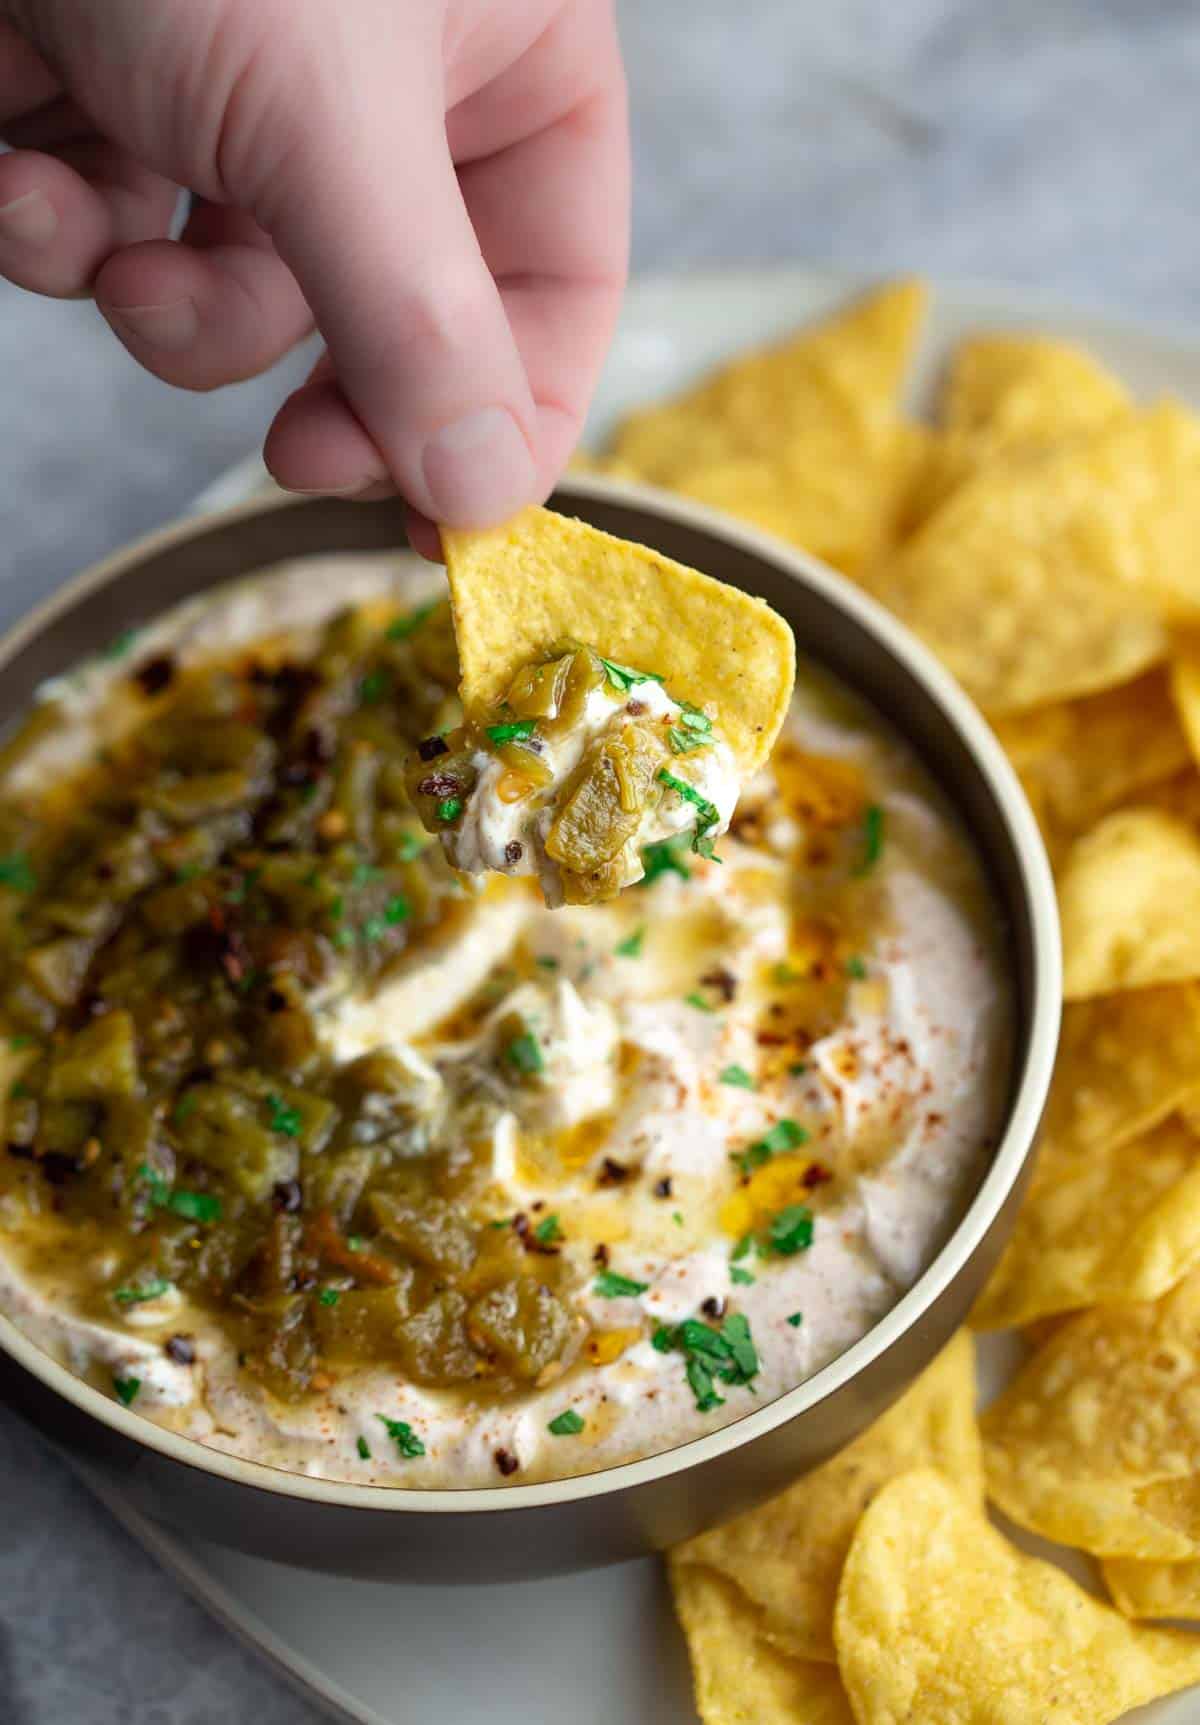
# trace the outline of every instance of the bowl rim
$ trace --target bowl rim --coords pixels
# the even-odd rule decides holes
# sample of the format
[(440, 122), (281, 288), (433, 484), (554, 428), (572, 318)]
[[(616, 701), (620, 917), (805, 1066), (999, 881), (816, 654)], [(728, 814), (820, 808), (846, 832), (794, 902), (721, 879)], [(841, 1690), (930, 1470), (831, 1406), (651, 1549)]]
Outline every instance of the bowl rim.
[[(1025, 1059), (990, 1166), (964, 1213), (929, 1265), (896, 1303), (849, 1348), (794, 1388), (726, 1425), (649, 1456), (563, 1479), (509, 1486), (420, 1488), (315, 1478), (218, 1450), (163, 1427), (112, 1400), (52, 1357), (0, 1311), (0, 1348), (47, 1388), (119, 1435), (184, 1467), (260, 1492), (342, 1508), (426, 1515), (472, 1515), (542, 1509), (629, 1491), (716, 1460), (789, 1423), (834, 1394), (882, 1355), (931, 1308), (985, 1238), (1033, 1152), (1053, 1072), (1060, 1023), (1062, 963), (1056, 894), (1043, 840), (1016, 774), (980, 711), (931, 651), (866, 592), (806, 553), (707, 506), (635, 482), (568, 472), (556, 487), (555, 500), (569, 502), (571, 495), (624, 505), (721, 537), (799, 580), (873, 636), (926, 692), (967, 747), (1008, 833), (1029, 923), (1032, 958)], [(0, 667), (90, 592), (120, 578), (125, 569), (200, 534), (275, 510), (300, 507), (313, 500), (282, 493), (262, 495), (217, 512), (185, 517), (126, 545), (68, 581), (0, 636)]]

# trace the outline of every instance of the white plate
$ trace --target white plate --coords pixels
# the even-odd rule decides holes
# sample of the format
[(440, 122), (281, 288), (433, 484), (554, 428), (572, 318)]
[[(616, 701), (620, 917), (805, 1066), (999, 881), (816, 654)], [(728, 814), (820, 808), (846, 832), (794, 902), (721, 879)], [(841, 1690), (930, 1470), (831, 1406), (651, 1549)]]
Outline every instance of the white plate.
[[(150, 1525), (106, 1488), (99, 1493), (135, 1536), (226, 1624), (252, 1643), (308, 1695), (358, 1725), (478, 1725), (552, 1725), (696, 1725), (685, 1658), (657, 1562), (647, 1561), (544, 1583), (452, 1589), (335, 1580), (199, 1544), (188, 1545)], [(678, 387), (714, 361), (819, 314), (866, 283), (846, 275), (789, 269), (646, 279), (632, 287), (589, 425), (589, 442), (602, 436), (617, 414)], [(978, 282), (939, 284), (914, 381), (913, 405), (921, 405), (945, 356), (964, 332), (984, 326), (1034, 327), (1082, 342), (1113, 367), (1139, 396), (1172, 391), (1200, 406), (1200, 339), (1194, 333), (1145, 329)], [(198, 511), (240, 501), (269, 481), (257, 456), (227, 474), (197, 500)], [(1128, 1715), (1128, 1725), (1197, 1725), (1200, 1690)], [(1009, 1338), (993, 1338), (981, 1352), (981, 1391), (985, 1400), (999, 1388), (1016, 1356)], [(1092, 1579), (1088, 1566), (1073, 1555), (1064, 1561), (1082, 1581)], [(1031, 1549), (1050, 1554), (1044, 1543), (1021, 1539)]]

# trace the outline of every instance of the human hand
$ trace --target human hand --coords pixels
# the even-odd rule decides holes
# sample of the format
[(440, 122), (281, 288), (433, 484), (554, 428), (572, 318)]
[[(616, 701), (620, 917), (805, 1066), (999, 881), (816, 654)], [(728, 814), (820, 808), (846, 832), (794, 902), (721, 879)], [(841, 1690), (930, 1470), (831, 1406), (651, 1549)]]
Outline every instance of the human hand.
[[(307, 383), (283, 404), (266, 438), (266, 463), (284, 488), (365, 497), (398, 490), (410, 506), (418, 546), (437, 555), (432, 523), (484, 526), (547, 494), (574, 446), (615, 318), (627, 263), (628, 175), (624, 82), (609, 0), (95, 0), (0, 0), (0, 131), (13, 150), (0, 158), (0, 274), (29, 290), (63, 298), (90, 294), (120, 340), (143, 366), (171, 384), (204, 391), (263, 372), (316, 326), (328, 347)], [(181, 185), (200, 196), (178, 243), (165, 238)]]

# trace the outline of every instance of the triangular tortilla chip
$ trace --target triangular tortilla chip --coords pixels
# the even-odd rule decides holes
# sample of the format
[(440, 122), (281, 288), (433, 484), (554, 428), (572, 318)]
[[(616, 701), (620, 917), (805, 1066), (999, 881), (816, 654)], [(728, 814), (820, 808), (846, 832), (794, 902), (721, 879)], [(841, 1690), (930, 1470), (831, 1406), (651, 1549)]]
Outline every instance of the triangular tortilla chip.
[(1064, 995), (1067, 1000), (1200, 978), (1200, 835), (1177, 819), (1153, 809), (1132, 807), (1109, 814), (1071, 847), (1062, 865), (1058, 882), (1064, 961)]
[(660, 675), (673, 697), (715, 710), (716, 724), (745, 774), (754, 771), (768, 756), (788, 708), (795, 676), (795, 650), (791, 629), (762, 601), (644, 547), (617, 539), (575, 519), (531, 507), (500, 528), (442, 532), (460, 660), (462, 697), (467, 708), (499, 704), (518, 670), (568, 637), (593, 647), (612, 660)]
[(937, 1472), (921, 1469), (886, 1486), (861, 1520), (846, 1565), (838, 1601), (836, 1631), (840, 1669), (859, 1725), (1082, 1725), (1114, 1720), (1128, 1709), (1200, 1681), (1200, 1641), (1183, 1632), (1134, 1627), (1053, 1565), (1026, 1555), (1004, 1540), (974, 1503), (964, 1498)]
[(833, 1664), (807, 1663), (782, 1653), (759, 1635), (758, 1612), (728, 1580), (703, 1566), (671, 1562), (670, 1573), (676, 1609), (689, 1646), (697, 1710), (704, 1725), (855, 1725), (838, 1672)]
[(761, 1633), (788, 1654), (806, 1660), (834, 1660), (833, 1615), (839, 1577), (859, 1516), (883, 1483), (924, 1462), (937, 1465), (980, 1502), (983, 1495), (982, 1453), (975, 1418), (974, 1351), (968, 1334), (961, 1332), (902, 1398), (852, 1444), (768, 1503), (677, 1548), (674, 1556), (679, 1567), (699, 1563), (730, 1578), (762, 1613)]
[(1097, 1305), (1159, 1298), (1200, 1263), (1200, 1142), (1178, 1118), (1171, 1118), (1144, 1137), (1122, 1144), (1102, 1143), (1081, 1154), (1049, 1139), (1040, 1147), (1034, 1180), (1004, 1255), (971, 1317), (978, 1330), (1022, 1326), (1042, 1316)]
[(1110, 1559), (1101, 1564), (1103, 1576), (1114, 1602), (1124, 1615), (1134, 1618), (1192, 1620), (1200, 1619), (1200, 1561), (1173, 1564), (1125, 1559)]

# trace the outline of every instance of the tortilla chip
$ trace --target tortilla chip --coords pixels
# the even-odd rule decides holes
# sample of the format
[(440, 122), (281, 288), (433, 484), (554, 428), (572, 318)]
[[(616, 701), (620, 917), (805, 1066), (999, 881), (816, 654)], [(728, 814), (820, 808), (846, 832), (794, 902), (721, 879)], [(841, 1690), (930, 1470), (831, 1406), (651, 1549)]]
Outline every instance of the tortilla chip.
[(1170, 690), (1194, 761), (1200, 761), (1200, 635), (1193, 633), (1178, 633), (1171, 641), (1170, 672)]
[(1178, 1118), (1170, 1119), (1146, 1136), (1124, 1144), (1102, 1143), (1081, 1154), (1049, 1139), (1040, 1149), (1034, 1181), (1000, 1263), (971, 1316), (973, 1325), (983, 1330), (1025, 1325), (1040, 1317), (1094, 1305), (1157, 1299), (1200, 1264), (1200, 1142)]
[(934, 441), (914, 504), (914, 521), (923, 520), (973, 473), (1002, 457), (1042, 455), (1066, 436), (1100, 427), (1128, 410), (1129, 396), (1118, 380), (1081, 349), (1042, 336), (1016, 332), (975, 336), (960, 344), (950, 365), (940, 408), (941, 433)]
[(1192, 1273), (1159, 1301), (1097, 1308), (1069, 1319), (1024, 1367), (982, 1419), (989, 1494), (1006, 1514), (1033, 1531), (1104, 1557), (1128, 1556), (1176, 1562), (1200, 1557), (1200, 1273)]
[(1051, 842), (1052, 854), (1120, 803), (1146, 787), (1168, 779), (1189, 764), (1189, 742), (1177, 715), (1166, 673), (1156, 669), (1142, 677), (1094, 695), (999, 718), (994, 727)]
[(855, 1725), (838, 1672), (832, 1664), (808, 1664), (779, 1652), (759, 1635), (759, 1613), (728, 1580), (701, 1565), (670, 1563), (670, 1574), (677, 1612), (689, 1645), (697, 1710), (704, 1725)]
[(1059, 872), (1058, 889), (1064, 960), (1064, 996), (1069, 1000), (1200, 977), (1200, 835), (1175, 818), (1153, 809), (1132, 807), (1109, 814), (1071, 847)]
[(920, 1469), (887, 1485), (862, 1518), (849, 1555), (838, 1599), (836, 1633), (840, 1667), (858, 1725), (1100, 1725), (1137, 1706), (1200, 1680), (1200, 1641), (1183, 1632), (1135, 1627), (1094, 1598), (1057, 1567), (1024, 1554), (1009, 1543), (939, 1473)]
[(980, 1502), (983, 1495), (982, 1455), (975, 1417), (974, 1349), (967, 1333), (962, 1331), (894, 1406), (848, 1447), (772, 1501), (677, 1548), (673, 1556), (678, 1568), (699, 1564), (730, 1578), (761, 1612), (760, 1634), (789, 1654), (803, 1660), (834, 1660), (833, 1614), (839, 1576), (860, 1514), (884, 1482), (925, 1462), (937, 1466)]
[(1174, 410), (1164, 407), (1058, 445), (1041, 460), (995, 462), (965, 482), (904, 546), (867, 575), (867, 585), (935, 650), (988, 712), (1005, 714), (1095, 692), (1130, 680), (1163, 657), (1167, 640), (1160, 617), (1164, 589), (1178, 588), (1191, 573), (1190, 549), (1198, 534), (1182, 532), (1181, 460), (1172, 457)]
[(670, 403), (631, 415), (618, 430), (611, 453), (624, 468), (750, 522), (848, 571), (856, 570), (882, 544), (913, 439), (899, 415), (897, 398), (927, 296), (920, 283), (902, 282), (885, 287), (775, 346), (745, 354)]
[(1119, 1146), (1146, 1133), (1200, 1093), (1200, 985), (1186, 984), (1128, 992), (1067, 1005), (1064, 1011), (1057, 1064), (1046, 1116), (1046, 1140), (1073, 1152)]
[(1168, 779), (1143, 791), (1138, 798), (1139, 806), (1156, 809), (1173, 816), (1200, 833), (1200, 774), (1193, 767), (1173, 775)]
[(616, 661), (661, 675), (675, 698), (716, 706), (718, 726), (746, 774), (767, 758), (787, 710), (796, 671), (792, 630), (764, 602), (647, 549), (612, 537), (578, 520), (531, 507), (502, 527), (483, 531), (444, 531), (443, 538), (461, 669), (461, 690), (466, 707), (498, 705), (519, 669), (568, 637), (595, 647)]
[(1115, 1604), (1124, 1615), (1134, 1618), (1187, 1620), (1200, 1618), (1200, 1561), (1171, 1564), (1125, 1559), (1113, 1559), (1102, 1563), (1102, 1574)]

